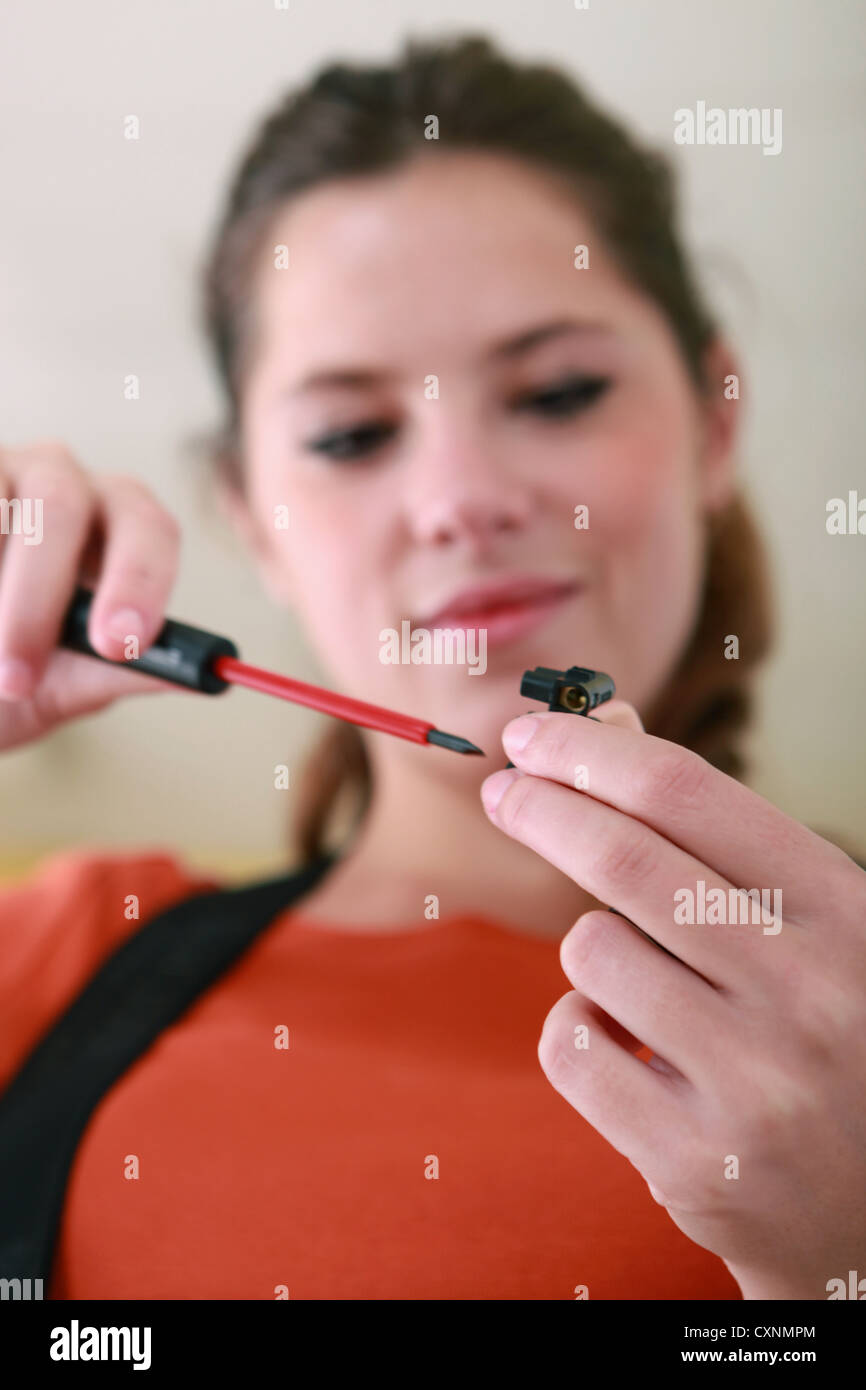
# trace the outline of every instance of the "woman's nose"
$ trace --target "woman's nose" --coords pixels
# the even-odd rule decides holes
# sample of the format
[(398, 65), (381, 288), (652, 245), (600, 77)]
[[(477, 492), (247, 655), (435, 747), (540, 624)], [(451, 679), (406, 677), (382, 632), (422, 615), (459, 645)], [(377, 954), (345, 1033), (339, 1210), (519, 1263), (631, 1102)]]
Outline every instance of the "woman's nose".
[(452, 445), (430, 451), (423, 460), (417, 458), (405, 485), (404, 504), (408, 523), (415, 539), (428, 543), (443, 543), (463, 539), (479, 540), (495, 534), (519, 530), (526, 525), (532, 512), (533, 500), (529, 481), (506, 469), (484, 444)]

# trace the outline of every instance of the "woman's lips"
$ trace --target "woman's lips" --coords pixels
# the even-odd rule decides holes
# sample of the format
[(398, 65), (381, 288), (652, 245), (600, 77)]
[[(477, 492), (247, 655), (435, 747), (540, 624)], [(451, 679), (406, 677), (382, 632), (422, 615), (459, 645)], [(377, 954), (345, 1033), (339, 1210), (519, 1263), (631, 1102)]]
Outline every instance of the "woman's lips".
[(486, 629), (488, 645), (499, 644), (519, 638), (540, 626), (565, 602), (575, 597), (580, 591), (580, 586), (575, 585), (564, 589), (541, 594), (533, 598), (497, 602), (470, 612), (453, 613), (441, 612), (427, 625), (432, 628), (445, 628), (469, 630)]

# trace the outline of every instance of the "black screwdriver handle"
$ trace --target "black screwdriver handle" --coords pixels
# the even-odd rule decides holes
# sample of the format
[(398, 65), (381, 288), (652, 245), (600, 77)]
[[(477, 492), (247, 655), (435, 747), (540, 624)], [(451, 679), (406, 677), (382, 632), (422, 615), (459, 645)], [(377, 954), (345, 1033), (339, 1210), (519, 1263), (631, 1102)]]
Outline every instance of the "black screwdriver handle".
[(220, 694), (230, 685), (214, 673), (211, 665), (218, 656), (239, 657), (238, 649), (230, 639), (168, 618), (154, 641), (138, 658), (113, 662), (102, 656), (90, 644), (87, 634), (87, 623), (94, 593), (80, 586), (76, 591), (65, 618), (60, 640), (61, 647), (106, 661), (110, 664), (123, 665), (187, 688), (210, 694)]

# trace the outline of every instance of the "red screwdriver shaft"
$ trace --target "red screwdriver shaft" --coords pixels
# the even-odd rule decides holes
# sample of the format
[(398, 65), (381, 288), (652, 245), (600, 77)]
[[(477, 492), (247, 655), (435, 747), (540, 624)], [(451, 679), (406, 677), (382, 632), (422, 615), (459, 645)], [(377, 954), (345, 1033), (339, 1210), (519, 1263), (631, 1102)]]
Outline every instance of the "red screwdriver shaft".
[(398, 736), (419, 743), (434, 743), (462, 752), (482, 754), (481, 750), (467, 740), (440, 731), (431, 723), (254, 666), (229, 656), (220, 656), (213, 661), (212, 671), (223, 680), (313, 708), (352, 723)]

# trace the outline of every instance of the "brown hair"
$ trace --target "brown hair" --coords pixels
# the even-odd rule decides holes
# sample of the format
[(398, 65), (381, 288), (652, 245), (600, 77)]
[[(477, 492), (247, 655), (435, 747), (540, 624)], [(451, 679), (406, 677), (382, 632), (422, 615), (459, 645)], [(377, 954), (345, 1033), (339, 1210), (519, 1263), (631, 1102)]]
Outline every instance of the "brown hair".
[[(229, 409), (223, 429), (206, 440), (206, 453), (238, 487), (243, 484), (238, 441), (240, 391), (253, 333), (250, 281), (273, 220), (290, 197), (331, 178), (372, 174), (439, 147), (507, 153), (555, 175), (587, 206), (624, 273), (664, 310), (699, 395), (722, 388), (706, 380), (703, 357), (718, 330), (702, 300), (677, 235), (674, 174), (665, 156), (640, 144), (620, 123), (594, 105), (568, 75), (550, 66), (514, 62), (481, 35), (428, 40), (408, 39), (396, 62), (387, 66), (328, 65), (307, 85), (289, 93), (258, 129), (238, 168), (204, 271), (205, 325)], [(708, 517), (703, 595), (694, 630), (664, 689), (643, 716), (647, 730), (695, 750), (725, 772), (742, 778), (746, 767), (740, 745), (752, 711), (748, 675), (770, 646), (771, 603), (762, 543), (746, 504), (739, 496), (722, 512)], [(302, 863), (322, 853), (333, 813), (346, 794), (354, 794), (356, 826), (370, 801), (370, 769), (357, 727), (335, 720), (306, 764), (293, 829)], [(725, 639), (737, 634), (739, 659), (725, 659)], [(425, 121), (438, 117), (439, 140), (425, 139)]]

